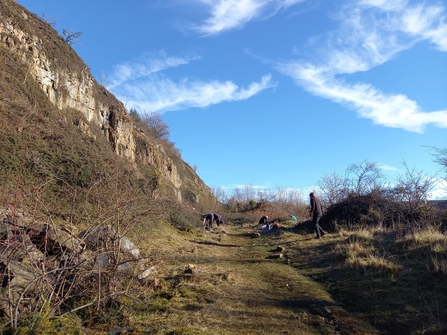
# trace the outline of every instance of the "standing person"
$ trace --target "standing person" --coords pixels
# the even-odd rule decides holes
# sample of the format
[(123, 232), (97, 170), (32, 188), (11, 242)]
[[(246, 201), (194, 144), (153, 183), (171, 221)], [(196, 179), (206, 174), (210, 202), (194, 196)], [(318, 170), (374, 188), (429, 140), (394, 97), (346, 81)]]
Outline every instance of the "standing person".
[(203, 225), (206, 230), (207, 226), (209, 230), (212, 231), (213, 231), (212, 226), (213, 218), (213, 214), (206, 213), (208, 214), (202, 214), (203, 221)]
[(313, 192), (312, 191), (309, 195), (310, 199), (310, 216), (312, 217), (312, 221), (315, 227), (316, 233), (316, 238), (319, 239), (326, 233), (321, 227), (319, 224), (319, 220), (320, 220), (323, 214), (323, 212), (320, 200), (315, 196)]
[(214, 213), (213, 216), (213, 218), (216, 223), (218, 227), (222, 224), (223, 225), (225, 223), (224, 220), (223, 220), (221, 215), (217, 213)]

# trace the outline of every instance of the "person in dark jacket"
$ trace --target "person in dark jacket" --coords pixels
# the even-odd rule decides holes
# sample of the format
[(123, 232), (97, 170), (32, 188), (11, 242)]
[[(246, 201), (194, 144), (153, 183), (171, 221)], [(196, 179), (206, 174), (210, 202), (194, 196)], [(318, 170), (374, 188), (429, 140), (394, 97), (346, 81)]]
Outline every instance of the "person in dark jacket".
[(214, 220), (219, 228), (220, 224), (221, 225), (225, 224), (224, 220), (223, 220), (221, 215), (217, 213), (214, 213), (213, 216)]
[(314, 225), (316, 233), (316, 238), (320, 239), (326, 232), (323, 230), (319, 224), (319, 221), (323, 215), (323, 212), (320, 200), (315, 196), (313, 192), (312, 191), (309, 195), (310, 199), (310, 216), (312, 217), (312, 221)]
[(212, 230), (212, 226), (213, 218), (214, 218), (213, 214), (207, 213), (202, 215), (203, 221), (203, 225), (205, 229), (208, 228), (211, 232)]
[(268, 224), (268, 216), (262, 216), (260, 220), (259, 219), (259, 224), (261, 225)]

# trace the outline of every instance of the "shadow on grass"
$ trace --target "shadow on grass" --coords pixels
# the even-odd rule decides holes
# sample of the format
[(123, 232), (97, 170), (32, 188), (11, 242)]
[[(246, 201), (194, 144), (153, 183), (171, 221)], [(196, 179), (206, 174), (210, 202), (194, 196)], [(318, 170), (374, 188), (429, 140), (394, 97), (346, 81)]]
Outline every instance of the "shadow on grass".
[(223, 247), (241, 247), (241, 245), (229, 244), (222, 244), (214, 242), (208, 241), (191, 241), (194, 243), (204, 245), (209, 245)]

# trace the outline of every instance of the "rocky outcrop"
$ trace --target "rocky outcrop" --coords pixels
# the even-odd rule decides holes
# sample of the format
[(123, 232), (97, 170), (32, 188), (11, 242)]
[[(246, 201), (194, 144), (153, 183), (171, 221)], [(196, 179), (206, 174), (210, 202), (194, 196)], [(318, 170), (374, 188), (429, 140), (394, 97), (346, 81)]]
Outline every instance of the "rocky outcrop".
[(77, 294), (82, 294), (91, 288), (99, 278), (123, 278), (139, 280), (140, 282), (156, 272), (154, 267), (148, 267), (138, 248), (125, 236), (120, 234), (110, 226), (94, 226), (79, 234), (75, 234), (71, 229), (37, 222), (30, 216), (19, 213), (12, 215), (9, 211), (0, 209), (0, 282), (3, 289), (0, 293), (0, 312), (12, 318), (30, 310), (41, 302), (46, 301), (58, 304), (66, 299)]
[[(22, 61), (28, 66), (28, 75), (33, 77), (38, 82), (50, 101), (60, 109), (71, 108), (81, 111), (89, 123), (95, 126), (99, 126), (117, 154), (134, 162), (135, 156), (135, 143), (132, 133), (133, 129), (131, 120), (122, 103), (113, 97), (95, 81), (89, 70), (70, 47), (54, 30), (50, 29), (49, 25), (23, 9), (19, 11), (20, 15), (14, 15), (14, 11), (0, 13), (0, 44), (19, 56)], [(60, 54), (73, 64), (78, 64), (78, 69), (58, 65), (47, 53), (49, 39), (27, 28), (36, 26), (41, 27), (47, 32), (52, 32), (53, 37), (51, 41), (60, 49)], [(10, 8), (15, 4), (9, 4)]]
[(158, 166), (163, 176), (167, 179), (173, 184), (176, 189), (180, 188), (182, 184), (182, 180), (178, 172), (177, 167), (169, 156), (166, 152), (164, 148), (161, 144), (154, 143), (142, 133), (136, 131), (135, 136), (136, 140), (141, 144), (139, 149), (137, 153), (138, 158), (145, 164)]
[[(198, 193), (206, 197), (212, 197), (212, 192), (195, 173), (193, 178), (183, 176), (180, 171), (179, 165), (188, 165), (180, 159), (176, 159), (176, 164), (164, 148), (162, 144), (154, 143), (133, 127), (132, 121), (123, 104), (95, 80), (88, 68), (71, 47), (51, 26), (12, 0), (3, 0), (0, 4), (0, 46), (5, 48), (17, 55), (28, 69), (24, 81), (32, 77), (40, 86), (42, 90), (54, 106), (62, 110), (69, 108), (79, 110), (84, 116), (87, 121), (79, 120), (77, 125), (88, 135), (96, 138), (94, 129), (98, 127), (117, 155), (128, 159), (138, 170), (137, 159), (144, 164), (154, 165), (164, 178), (172, 184), (178, 200), (182, 202), (182, 195), (181, 188), (194, 183), (196, 198), (199, 199)], [(187, 167), (181, 167), (181, 170), (188, 170), (189, 175), (191, 169)], [(137, 140), (144, 144), (137, 147)]]

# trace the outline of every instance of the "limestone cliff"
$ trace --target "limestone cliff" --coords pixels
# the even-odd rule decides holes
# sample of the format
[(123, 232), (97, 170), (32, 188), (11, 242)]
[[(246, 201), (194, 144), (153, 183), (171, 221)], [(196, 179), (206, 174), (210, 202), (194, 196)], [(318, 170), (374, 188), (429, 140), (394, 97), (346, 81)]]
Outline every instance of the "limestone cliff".
[[(134, 129), (131, 118), (128, 114), (123, 104), (95, 80), (89, 69), (65, 40), (48, 24), (12, 0), (3, 0), (0, 4), (0, 46), (4, 47), (18, 56), (28, 69), (27, 75), (35, 79), (52, 104), (61, 110), (68, 108), (79, 110), (85, 117), (87, 124), (81, 121), (78, 126), (85, 132), (93, 136), (92, 127), (98, 127), (117, 155), (125, 158), (133, 164), (138, 170), (138, 163), (156, 165), (162, 175), (172, 186), (178, 200), (182, 201), (182, 188), (187, 184), (193, 186), (196, 202), (201, 196), (212, 197), (211, 191), (187, 164), (180, 159), (170, 156), (161, 143), (154, 143)], [(188, 171), (187, 175), (179, 175), (179, 170)], [(137, 148), (136, 137), (142, 144)]]

